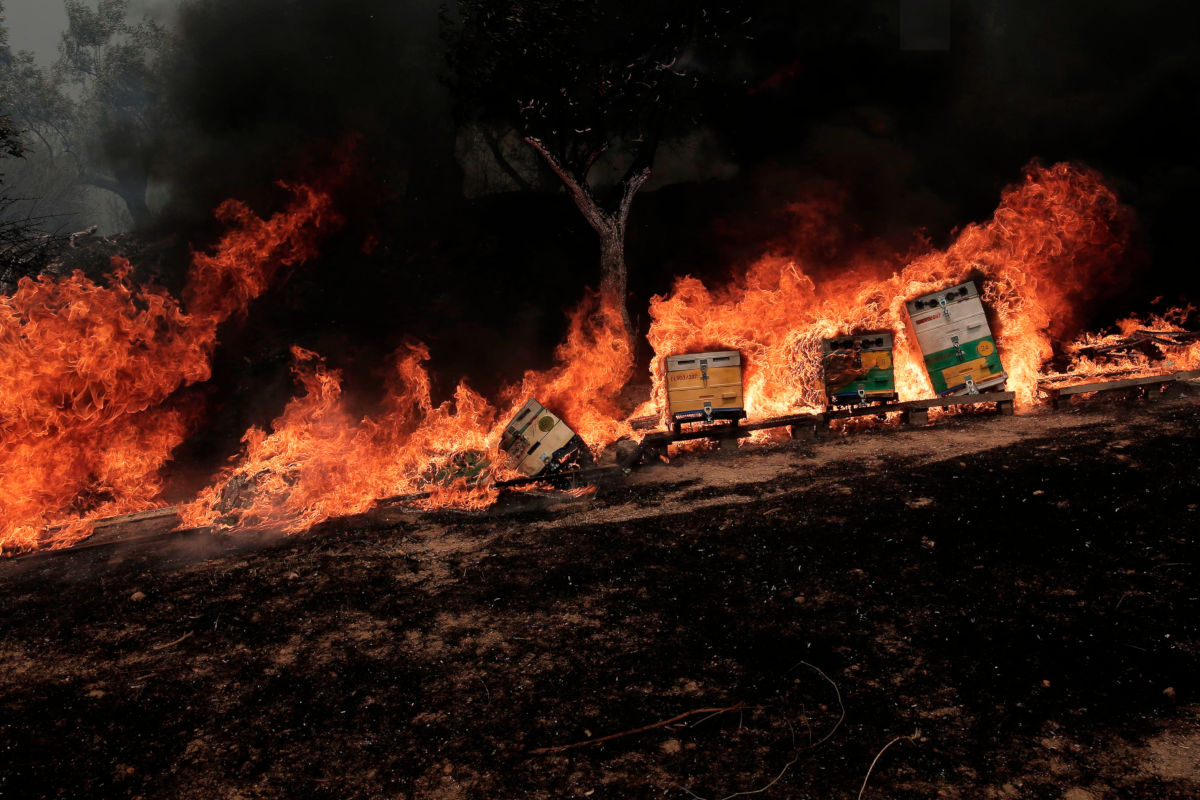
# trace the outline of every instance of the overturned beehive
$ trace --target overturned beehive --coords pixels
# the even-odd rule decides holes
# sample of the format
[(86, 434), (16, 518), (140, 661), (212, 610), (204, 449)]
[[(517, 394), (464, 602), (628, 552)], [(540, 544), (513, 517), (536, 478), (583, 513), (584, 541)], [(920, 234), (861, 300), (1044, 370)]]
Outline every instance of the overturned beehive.
[(986, 390), (1002, 390), (1007, 379), (978, 291), (972, 280), (954, 287), (908, 301), (906, 308), (915, 332), (928, 374), (938, 395), (970, 394)]
[(546, 474), (552, 474), (577, 465), (589, 465), (592, 461), (590, 453), (581, 438), (563, 421), (545, 408), (535, 399), (531, 398), (514, 417), (506, 427), (500, 443), (500, 449), (506, 452), (515, 468), (529, 477)]

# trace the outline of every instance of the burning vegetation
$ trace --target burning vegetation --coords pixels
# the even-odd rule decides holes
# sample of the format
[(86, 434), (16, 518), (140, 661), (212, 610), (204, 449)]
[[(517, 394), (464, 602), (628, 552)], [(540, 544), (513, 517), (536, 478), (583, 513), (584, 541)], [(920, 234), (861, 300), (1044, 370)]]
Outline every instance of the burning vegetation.
[[(405, 345), (393, 356), (381, 410), (363, 417), (351, 413), (342, 394), (341, 375), (316, 353), (294, 346), (293, 371), (301, 390), (266, 431), (254, 427), (245, 434), (242, 454), (181, 512), (184, 525), (299, 532), (331, 517), (363, 512), (379, 499), (410, 496), (423, 507), (481, 508), (496, 499), (495, 482), (518, 474), (498, 451), (507, 423), (532, 397), (553, 411), (597, 454), (633, 433), (630, 419), (647, 413), (666, 419), (666, 357), (702, 351), (740, 352), (745, 397), (738, 396), (751, 421), (823, 406), (822, 341), (866, 331), (888, 331), (894, 339), (892, 372), (899, 400), (926, 398), (934, 392), (903, 312), (905, 301), (967, 281), (977, 282), (1019, 410), (1030, 412), (1039, 406), (1039, 383), (1052, 372), (1061, 383), (1118, 370), (1124, 374), (1154, 372), (1165, 349), (1179, 369), (1200, 364), (1200, 345), (1194, 337), (1173, 338), (1190, 309), (1180, 309), (1144, 322), (1124, 320), (1120, 337), (1151, 328), (1155, 349), (1115, 350), (1122, 358), (1105, 360), (1112, 337), (1078, 335), (1078, 324), (1115, 281), (1132, 217), (1098, 173), (1082, 166), (1031, 164), (1020, 182), (1007, 188), (991, 220), (966, 226), (947, 248), (918, 255), (901, 267), (863, 257), (834, 274), (768, 254), (724, 286), (710, 287), (693, 277), (678, 278), (671, 292), (650, 302), (651, 397), (636, 410), (620, 399), (636, 368), (621, 297), (591, 293), (574, 313), (550, 369), (528, 372), (491, 401), (461, 381), (450, 400), (435, 404), (427, 365), (429, 350), (420, 344)], [(163, 506), (160, 470), (196, 423), (172, 396), (179, 388), (207, 379), (219, 324), (246, 311), (281, 269), (315, 257), (321, 237), (340, 223), (329, 193), (294, 185), (289, 207), (264, 220), (233, 200), (216, 211), (229, 230), (210, 252), (195, 254), (181, 302), (161, 288), (134, 284), (129, 263), (117, 260), (105, 284), (81, 275), (23, 280), (14, 295), (3, 298), (0, 409), (4, 419), (0, 544), (6, 552), (70, 545), (86, 536), (97, 518)], [(1055, 356), (1067, 361), (1066, 369), (1052, 370)]]
[(96, 283), (78, 272), (63, 278), (23, 278), (12, 295), (0, 297), (0, 414), (3, 427), (0, 467), (0, 545), (4, 551), (67, 546), (88, 535), (92, 520), (162, 506), (159, 471), (190, 430), (187, 410), (169, 402), (177, 389), (207, 379), (219, 324), (246, 310), (249, 302), (265, 291), (278, 271), (314, 256), (320, 236), (338, 223), (328, 194), (306, 186), (291, 186), (292, 200), (286, 209), (264, 220), (234, 200), (221, 205), (216, 214), (230, 229), (209, 252), (195, 254), (182, 302), (161, 288), (132, 283), (130, 263), (117, 258), (105, 283)]

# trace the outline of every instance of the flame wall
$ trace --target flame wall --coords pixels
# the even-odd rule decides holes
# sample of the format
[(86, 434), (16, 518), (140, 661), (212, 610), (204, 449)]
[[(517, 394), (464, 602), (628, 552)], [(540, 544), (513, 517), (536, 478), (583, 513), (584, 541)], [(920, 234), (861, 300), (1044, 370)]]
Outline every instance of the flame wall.
[(182, 412), (163, 404), (178, 387), (207, 379), (218, 324), (241, 311), (268, 286), (277, 270), (313, 256), (318, 236), (337, 222), (329, 196), (307, 187), (291, 187), (294, 199), (286, 210), (264, 220), (233, 200), (218, 208), (218, 217), (232, 227), (211, 252), (196, 254), (182, 304), (162, 289), (132, 284), (129, 263), (118, 259), (106, 283), (96, 283), (79, 272), (64, 278), (22, 279), (15, 294), (0, 298), (0, 550), (67, 546), (88, 534), (91, 520), (161, 505), (159, 470), (188, 429)]
[(932, 391), (905, 317), (904, 301), (971, 278), (979, 279), (1004, 364), (1021, 408), (1035, 404), (1039, 369), (1052, 352), (1052, 343), (1072, 333), (1091, 302), (1110, 289), (1129, 234), (1130, 214), (1095, 170), (1063, 162), (1047, 168), (1033, 163), (1025, 171), (1024, 181), (1006, 188), (994, 216), (986, 223), (967, 225), (945, 251), (933, 251), (890, 273), (885, 265), (853, 264), (831, 278), (815, 281), (800, 263), (775, 257), (764, 257), (726, 287), (713, 290), (691, 277), (680, 278), (669, 295), (652, 298), (649, 338), (656, 356), (652, 366), (655, 407), (665, 409), (664, 356), (715, 349), (740, 349), (745, 360), (747, 410), (752, 418), (822, 406), (819, 354), (820, 339), (860, 331), (886, 328), (896, 333), (896, 381), (902, 400), (927, 396)]

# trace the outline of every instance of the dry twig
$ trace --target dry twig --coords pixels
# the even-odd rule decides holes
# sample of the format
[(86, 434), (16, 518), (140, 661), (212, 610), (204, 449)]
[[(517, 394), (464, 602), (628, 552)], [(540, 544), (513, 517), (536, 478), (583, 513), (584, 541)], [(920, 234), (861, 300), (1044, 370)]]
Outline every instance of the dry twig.
[(833, 687), (839, 704), (841, 715), (831, 730), (820, 740), (811, 746), (815, 748), (833, 736), (833, 735), (844, 720), (846, 715), (846, 710), (838, 686), (819, 668), (805, 661), (800, 661), (797, 665), (804, 665), (815, 671)]
[(880, 758), (887, 749), (897, 742), (903, 740), (915, 741), (920, 735), (920, 731), (918, 728), (913, 734), (906, 736), (900, 736), (896, 737), (887, 743), (876, 755), (869, 767), (857, 797), (857, 800), (862, 800), (869, 778), (873, 769)]
[(638, 734), (674, 723), (698, 714), (715, 714), (738, 710), (744, 707), (744, 702), (740, 702), (732, 706), (721, 708), (708, 708), (696, 709), (656, 723), (590, 740), (560, 746), (531, 749), (530, 754), (543, 754), (563, 751), (601, 743), (626, 736)]

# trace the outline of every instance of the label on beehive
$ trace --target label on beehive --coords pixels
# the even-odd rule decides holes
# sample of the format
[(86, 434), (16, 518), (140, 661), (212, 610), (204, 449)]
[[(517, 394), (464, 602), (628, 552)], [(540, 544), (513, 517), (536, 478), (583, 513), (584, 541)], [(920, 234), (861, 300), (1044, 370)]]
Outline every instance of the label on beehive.
[(700, 369), (690, 369), (667, 373), (668, 391), (702, 388), (729, 386), (735, 385), (741, 387), (742, 374), (740, 366), (733, 367), (717, 367), (704, 371)]

